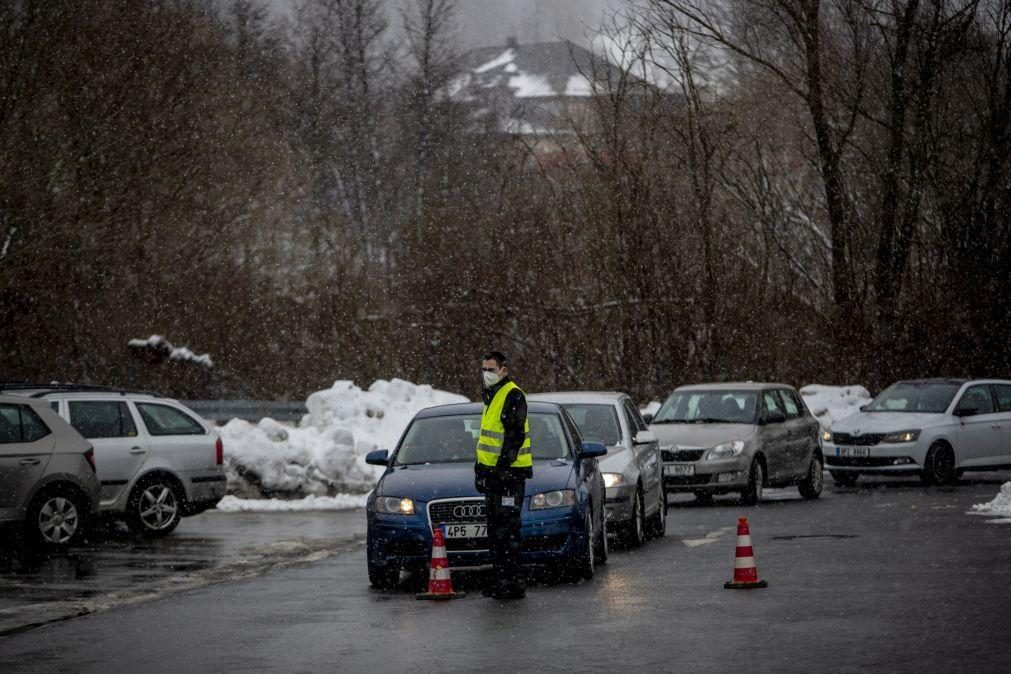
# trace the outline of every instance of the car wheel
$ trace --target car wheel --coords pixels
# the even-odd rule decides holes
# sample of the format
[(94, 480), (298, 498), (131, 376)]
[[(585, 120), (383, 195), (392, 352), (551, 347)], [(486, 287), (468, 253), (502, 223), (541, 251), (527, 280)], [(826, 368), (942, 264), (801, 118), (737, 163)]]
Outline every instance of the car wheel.
[(651, 537), (656, 539), (664, 537), (666, 532), (667, 516), (667, 510), (668, 506), (666, 490), (661, 487), (657, 514), (652, 518), (649, 528), (649, 533)]
[(64, 491), (52, 490), (38, 495), (29, 506), (25, 523), (28, 540), (41, 548), (54, 550), (66, 548), (79, 540), (83, 531), (84, 510), (77, 496)]
[(597, 541), (597, 547), (595, 551), (595, 561), (598, 566), (606, 564), (608, 560), (609, 552), (609, 544), (608, 540), (606, 518), (602, 512), (598, 516), (601, 522), (600, 531)]
[(765, 470), (763, 464), (756, 458), (752, 462), (749, 474), (747, 489), (742, 494), (742, 501), (747, 505), (757, 505), (762, 499), (765, 481)]
[(855, 485), (859, 477), (859, 473), (838, 471), (830, 471), (830, 474), (835, 484), (844, 487), (851, 487)]
[(823, 462), (820, 455), (814, 454), (811, 459), (808, 474), (798, 486), (799, 491), (803, 499), (815, 499), (819, 497), (822, 491), (824, 483)]
[(386, 590), (396, 587), (399, 581), (399, 568), (389, 565), (381, 567), (370, 564), (368, 566), (368, 575), (371, 585), (379, 589)]
[(177, 487), (166, 478), (156, 477), (145, 480), (136, 486), (130, 496), (127, 513), (131, 528), (146, 537), (158, 537), (165, 536), (176, 528), (181, 518), (182, 504)]
[(632, 519), (626, 525), (625, 540), (627, 547), (632, 548), (640, 547), (645, 541), (646, 536), (645, 531), (645, 521), (643, 497), (641, 489), (637, 488), (634, 498)]
[(955, 459), (953, 451), (948, 445), (939, 442), (934, 444), (929, 450), (925, 461), (925, 465), (920, 475), (922, 483), (929, 485), (949, 485), (954, 483), (956, 478)]
[(592, 514), (588, 508), (584, 518), (584, 532), (582, 548), (576, 560), (572, 561), (569, 574), (572, 579), (576, 581), (583, 579), (589, 580), (593, 578), (595, 571), (596, 562), (595, 555), (595, 547), (593, 537), (593, 523)]

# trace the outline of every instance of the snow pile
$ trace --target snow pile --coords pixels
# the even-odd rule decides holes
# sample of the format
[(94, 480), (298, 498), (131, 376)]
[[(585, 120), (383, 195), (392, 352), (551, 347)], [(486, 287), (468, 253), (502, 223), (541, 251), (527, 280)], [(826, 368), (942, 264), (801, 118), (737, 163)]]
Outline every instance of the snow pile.
[(334, 496), (321, 496), (309, 495), (304, 498), (295, 500), (271, 499), (241, 499), (231, 495), (223, 497), (216, 507), (219, 512), (289, 512), (312, 511), (336, 511), (358, 509), (364, 508), (369, 494), (338, 494)]
[(860, 407), (870, 403), (872, 399), (866, 387), (856, 385), (846, 386), (830, 386), (811, 384), (801, 388), (800, 392), (807, 406), (811, 412), (818, 420), (823, 429), (829, 430), (834, 423), (859, 412)]
[(658, 401), (651, 401), (641, 408), (640, 406), (640, 414), (644, 416), (648, 414), (655, 416), (659, 410), (662, 405), (662, 403)]
[(1011, 517), (1011, 482), (1007, 482), (1002, 485), (1000, 491), (994, 499), (987, 503), (973, 505), (971, 509), (973, 513), (1004, 516)]
[(466, 397), (395, 379), (391, 381), (378, 380), (366, 391), (347, 381), (336, 381), (332, 388), (313, 393), (306, 401), (308, 412), (297, 427), (287, 426), (267, 417), (255, 425), (236, 418), (219, 429), (224, 442), (225, 466), (230, 488), (243, 494), (262, 496), (277, 494), (293, 496), (345, 493), (360, 494), (370, 490), (382, 472), (381, 468), (365, 464), (364, 456), (374, 449), (392, 449), (410, 420), (422, 408), (449, 403), (467, 402)]
[(186, 347), (174, 347), (172, 343), (160, 335), (152, 335), (146, 339), (130, 339), (127, 346), (136, 349), (151, 349), (169, 360), (192, 362), (208, 369), (213, 368), (213, 361), (209, 354), (197, 354)]

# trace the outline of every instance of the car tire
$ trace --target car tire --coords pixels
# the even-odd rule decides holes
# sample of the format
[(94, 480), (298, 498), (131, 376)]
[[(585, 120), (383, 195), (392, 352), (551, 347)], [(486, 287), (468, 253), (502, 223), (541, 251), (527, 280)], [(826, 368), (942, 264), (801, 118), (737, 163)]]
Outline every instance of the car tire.
[(633, 505), (633, 512), (631, 520), (625, 524), (624, 541), (627, 548), (632, 549), (637, 548), (644, 544), (646, 537), (646, 524), (644, 508), (644, 500), (641, 488), (637, 488), (634, 496)]
[(801, 497), (808, 500), (818, 499), (823, 489), (824, 483), (824, 470), (823, 461), (820, 455), (816, 453), (812, 456), (809, 468), (808, 473), (804, 479), (798, 486)]
[(381, 567), (376, 565), (368, 564), (368, 575), (370, 583), (373, 587), (383, 590), (387, 590), (395, 588), (399, 582), (400, 569), (391, 565)]
[(571, 580), (575, 581), (592, 579), (595, 573), (596, 562), (595, 555), (595, 546), (593, 538), (593, 519), (589, 506), (584, 517), (584, 532), (582, 548), (576, 560), (571, 560), (568, 574)]
[(135, 486), (128, 501), (127, 512), (128, 525), (136, 532), (145, 537), (152, 538), (162, 537), (173, 531), (181, 520), (183, 505), (179, 487), (167, 477), (155, 476), (143, 480)]
[(838, 471), (830, 471), (830, 474), (835, 484), (842, 487), (853, 487), (857, 482), (859, 477), (859, 473)]
[(607, 563), (609, 555), (609, 544), (607, 532), (606, 518), (603, 512), (598, 515), (601, 524), (600, 531), (597, 540), (595, 554), (595, 562), (597, 566), (601, 566)]
[(752, 462), (749, 472), (748, 484), (746, 488), (742, 493), (742, 500), (745, 505), (755, 505), (759, 504), (763, 496), (765, 481), (765, 470), (761, 461), (756, 458)]
[(40, 549), (49, 550), (62, 550), (78, 542), (82, 538), (86, 516), (86, 511), (78, 494), (62, 489), (47, 489), (36, 496), (28, 507), (24, 524), (26, 537), (29, 543)]
[(654, 539), (658, 539), (664, 537), (666, 532), (668, 503), (666, 490), (661, 487), (659, 490), (660, 494), (657, 514), (651, 520), (648, 527), (649, 536)]
[(952, 485), (956, 480), (955, 456), (952, 448), (945, 443), (937, 442), (929, 448), (924, 467), (920, 474), (921, 481), (926, 485)]

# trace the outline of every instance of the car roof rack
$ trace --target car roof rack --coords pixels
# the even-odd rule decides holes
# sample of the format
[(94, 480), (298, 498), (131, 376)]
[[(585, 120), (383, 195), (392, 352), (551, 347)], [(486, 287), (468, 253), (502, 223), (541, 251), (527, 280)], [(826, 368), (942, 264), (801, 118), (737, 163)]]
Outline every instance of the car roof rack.
[(115, 393), (122, 395), (132, 394), (137, 395), (149, 395), (155, 397), (167, 397), (163, 395), (149, 391), (94, 385), (55, 382), (47, 384), (20, 382), (11, 382), (9, 383), (0, 383), (0, 393), (7, 391), (13, 391), (38, 390), (38, 392), (31, 394), (30, 398), (40, 398), (53, 392), (92, 392)]

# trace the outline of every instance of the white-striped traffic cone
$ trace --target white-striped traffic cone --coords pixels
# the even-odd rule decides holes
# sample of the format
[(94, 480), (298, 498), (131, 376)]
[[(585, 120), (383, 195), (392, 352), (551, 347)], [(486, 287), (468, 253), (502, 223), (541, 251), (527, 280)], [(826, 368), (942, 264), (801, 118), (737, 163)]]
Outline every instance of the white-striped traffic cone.
[(725, 589), (739, 589), (762, 588), (767, 587), (766, 581), (758, 579), (757, 571), (747, 518), (739, 518), (734, 570), (734, 579), (724, 584)]
[(443, 531), (440, 527), (433, 530), (433, 543), (429, 583), (427, 592), (416, 595), (416, 599), (446, 600), (464, 597), (465, 593), (453, 591)]

